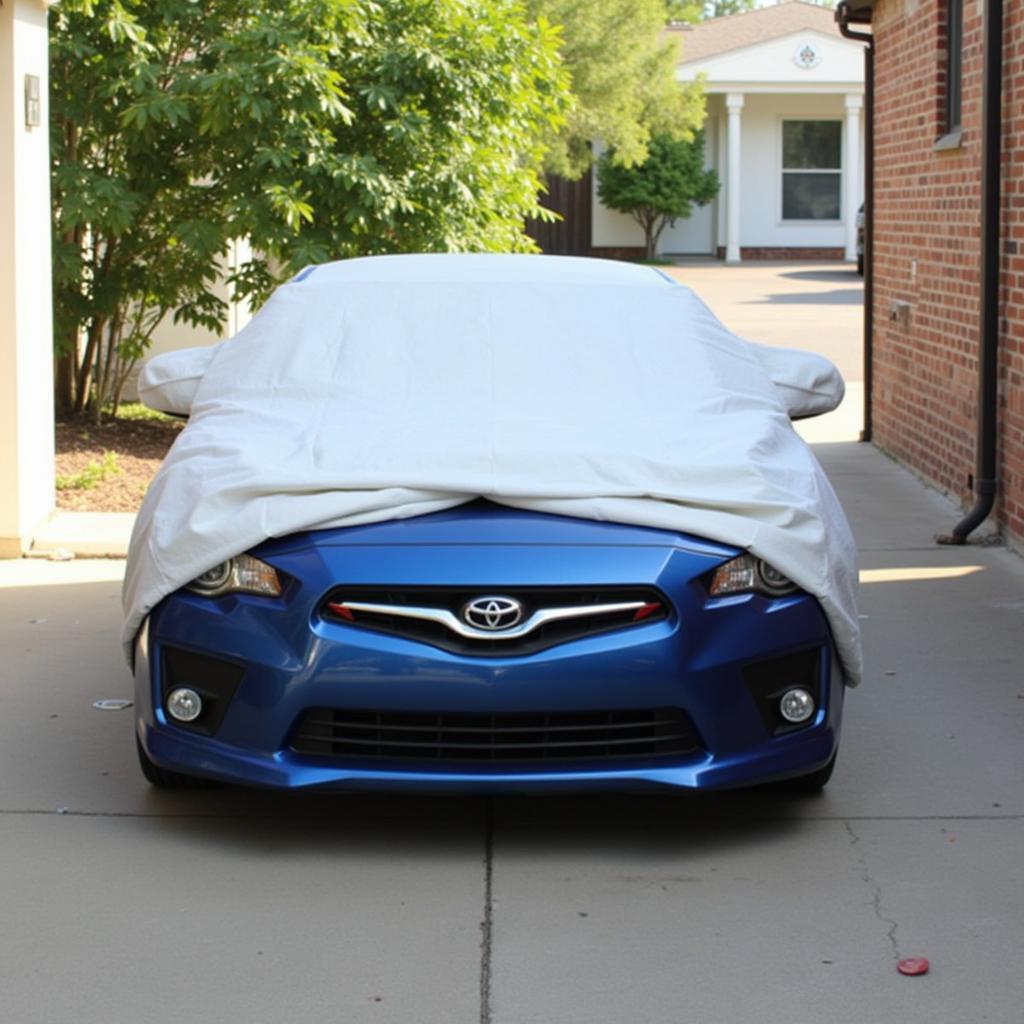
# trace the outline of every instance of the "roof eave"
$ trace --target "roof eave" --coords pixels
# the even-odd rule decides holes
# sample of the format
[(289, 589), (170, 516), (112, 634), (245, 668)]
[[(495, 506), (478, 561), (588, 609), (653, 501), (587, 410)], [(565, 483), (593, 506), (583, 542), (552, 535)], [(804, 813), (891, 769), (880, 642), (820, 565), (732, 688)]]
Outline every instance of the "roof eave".
[(844, 0), (843, 4), (837, 5), (836, 18), (838, 22), (841, 16), (840, 7), (846, 7), (846, 15), (845, 19), (848, 24), (860, 24), (865, 25), (871, 23), (873, 10), (877, 0)]

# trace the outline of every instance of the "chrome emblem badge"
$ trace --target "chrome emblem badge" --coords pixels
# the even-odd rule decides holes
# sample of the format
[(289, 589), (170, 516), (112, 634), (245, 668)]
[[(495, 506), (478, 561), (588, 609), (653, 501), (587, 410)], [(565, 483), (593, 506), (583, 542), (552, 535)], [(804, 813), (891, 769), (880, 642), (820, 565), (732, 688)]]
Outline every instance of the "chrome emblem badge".
[(493, 631), (507, 630), (517, 625), (522, 620), (523, 606), (518, 600), (504, 596), (483, 596), (469, 602), (462, 608), (462, 617), (467, 624), (478, 629)]

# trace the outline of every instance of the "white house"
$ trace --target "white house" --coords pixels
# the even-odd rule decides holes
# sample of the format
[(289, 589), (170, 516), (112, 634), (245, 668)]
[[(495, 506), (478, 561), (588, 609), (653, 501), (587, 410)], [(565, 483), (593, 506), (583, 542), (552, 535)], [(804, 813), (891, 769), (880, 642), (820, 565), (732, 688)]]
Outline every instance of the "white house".
[[(680, 44), (679, 82), (690, 82), (702, 76), (707, 97), (706, 165), (717, 170), (723, 187), (716, 200), (663, 233), (659, 248), (664, 255), (717, 255), (731, 262), (754, 258), (855, 258), (856, 214), (863, 198), (863, 124), (864, 68), (863, 45), (841, 37), (831, 10), (797, 0), (785, 0), (780, 4), (693, 25), (673, 25), (669, 31)], [(594, 189), (592, 243), (595, 254), (626, 254), (642, 243), (642, 232), (628, 216), (603, 208)]]

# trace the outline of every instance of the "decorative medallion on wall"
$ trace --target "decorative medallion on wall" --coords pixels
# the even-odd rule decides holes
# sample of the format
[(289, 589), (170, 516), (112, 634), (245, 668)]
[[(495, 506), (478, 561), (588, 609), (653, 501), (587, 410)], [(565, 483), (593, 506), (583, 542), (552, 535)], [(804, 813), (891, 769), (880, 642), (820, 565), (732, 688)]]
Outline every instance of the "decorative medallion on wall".
[(822, 61), (822, 56), (818, 48), (813, 42), (805, 41), (799, 45), (793, 55), (793, 63), (799, 68), (803, 70), (810, 70), (819, 66)]

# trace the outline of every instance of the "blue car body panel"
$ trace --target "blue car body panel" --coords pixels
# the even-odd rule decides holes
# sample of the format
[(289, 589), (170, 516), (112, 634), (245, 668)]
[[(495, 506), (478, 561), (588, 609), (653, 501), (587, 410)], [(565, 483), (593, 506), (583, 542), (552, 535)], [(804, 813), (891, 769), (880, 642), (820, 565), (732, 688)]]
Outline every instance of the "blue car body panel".
[[(705, 582), (714, 568), (740, 552), (723, 544), (660, 530), (552, 516), (477, 502), (448, 512), (364, 526), (299, 533), (265, 543), (251, 553), (275, 567), (286, 582), (279, 599), (235, 594), (212, 599), (178, 590), (153, 609), (136, 640), (137, 735), (150, 759), (163, 768), (245, 784), (287, 788), (411, 788), (470, 790), (671, 787), (698, 789), (740, 786), (812, 772), (832, 759), (838, 741), (843, 687), (834, 664), (829, 628), (816, 600), (802, 591), (779, 599), (747, 594), (712, 599)], [(701, 743), (685, 756), (534, 764), (350, 759), (296, 753), (288, 741), (303, 714), (312, 707), (421, 713), (611, 712), (636, 708), (677, 709), (689, 718)], [(647, 587), (662, 593), (669, 613), (661, 619), (564, 641), (531, 653), (503, 656), (459, 652), (330, 618), (323, 613), (325, 598), (338, 586), (461, 587), (492, 594), (521, 587)], [(172, 723), (161, 706), (163, 651), (169, 648), (214, 657), (237, 667), (240, 680), (212, 736)], [(750, 687), (746, 667), (794, 652), (814, 659), (820, 686), (817, 712), (806, 726), (773, 730)]]

